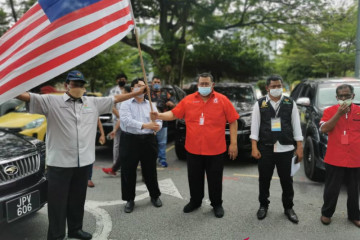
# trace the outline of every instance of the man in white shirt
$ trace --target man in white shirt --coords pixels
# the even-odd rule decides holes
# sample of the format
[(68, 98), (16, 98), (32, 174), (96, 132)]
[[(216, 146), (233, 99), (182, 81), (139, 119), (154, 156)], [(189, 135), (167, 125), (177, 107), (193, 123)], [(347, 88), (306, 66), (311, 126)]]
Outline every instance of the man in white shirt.
[[(121, 130), (119, 126), (119, 122), (120, 118), (119, 118), (121, 102), (115, 105), (113, 109), (113, 124), (114, 122), (113, 130), (110, 134), (111, 137), (113, 137), (113, 166), (109, 168), (102, 168), (103, 172), (109, 175), (113, 175), (115, 176), (117, 171), (120, 169), (121, 165), (121, 161), (119, 156), (120, 146), (120, 136)], [(127, 80), (127, 76), (124, 74), (118, 74), (116, 77), (116, 81), (118, 85), (114, 87), (110, 90), (109, 96), (112, 96), (118, 94), (122, 94), (126, 93), (125, 87)]]
[(293, 201), (294, 195), (293, 184), (293, 180), (291, 176), (291, 163), (295, 148), (294, 143), (297, 145), (295, 152), (300, 162), (302, 160), (303, 154), (302, 142), (303, 138), (300, 125), (300, 120), (298, 110), (295, 102), (288, 97), (282, 95), (283, 81), (281, 77), (277, 75), (273, 75), (268, 78), (266, 82), (266, 89), (269, 94), (264, 97), (259, 99), (254, 106), (252, 115), (251, 134), (250, 136), (252, 144), (252, 157), (258, 159), (259, 181), (259, 197), (260, 207), (257, 213), (258, 220), (265, 219), (270, 201), (268, 199), (270, 195), (269, 190), (272, 177), (275, 165), (277, 169), (283, 191), (282, 200), (285, 214), (289, 220), (295, 223), (299, 221), (297, 216), (293, 209)]
[[(161, 207), (162, 203), (159, 197), (161, 193), (158, 185), (157, 176), (156, 163), (158, 152), (158, 147), (156, 137), (154, 133), (159, 131), (162, 126), (162, 120), (151, 121), (150, 116), (151, 109), (148, 100), (145, 99), (143, 94), (137, 96), (122, 103), (120, 110), (121, 143), (120, 154), (122, 167), (121, 168), (121, 181), (122, 199), (127, 202), (124, 209), (125, 213), (131, 213), (134, 208), (134, 204), (136, 185), (136, 173), (138, 164), (140, 161), (143, 178), (148, 189), (152, 204), (156, 207)], [(131, 86), (132, 92), (137, 91), (141, 87), (145, 86), (145, 83), (143, 79), (136, 79), (132, 81)], [(155, 104), (153, 102), (152, 106), (154, 111), (157, 111)]]
[[(125, 93), (126, 92), (124, 87), (125, 87), (127, 80), (127, 76), (124, 74), (118, 74), (116, 77), (116, 81), (117, 85), (110, 89), (109, 96), (113, 96)], [(120, 139), (120, 129), (119, 129), (115, 132), (113, 142), (113, 161), (114, 165), (117, 162), (119, 153)], [(113, 120), (113, 129), (115, 129), (116, 124), (119, 119), (119, 111), (121, 104), (121, 102), (114, 104), (113, 111), (113, 116), (112, 114)], [(111, 170), (111, 168), (104, 168), (103, 171), (108, 174), (109, 174), (108, 170)]]

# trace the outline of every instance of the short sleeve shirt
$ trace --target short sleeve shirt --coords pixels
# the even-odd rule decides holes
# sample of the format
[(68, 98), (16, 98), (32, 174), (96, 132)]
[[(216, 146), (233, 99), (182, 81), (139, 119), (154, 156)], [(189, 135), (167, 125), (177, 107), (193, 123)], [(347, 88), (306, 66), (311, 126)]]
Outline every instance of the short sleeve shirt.
[[(327, 149), (324, 161), (331, 165), (342, 167), (355, 168), (360, 167), (360, 107), (352, 103), (351, 107), (351, 111), (347, 115), (343, 115), (338, 121), (332, 131), (328, 132), (328, 140)], [(335, 105), (326, 109), (320, 122), (320, 126), (321, 125), (330, 120), (336, 113), (340, 105)], [(343, 135), (348, 135), (348, 144), (342, 144), (341, 139)]]
[[(198, 92), (189, 95), (182, 100), (172, 111), (175, 116), (179, 119), (184, 119), (186, 124), (186, 136), (185, 147), (188, 152), (199, 155), (216, 155), (224, 153), (226, 151), (225, 130), (226, 124), (227, 122), (231, 123), (235, 121), (239, 118), (239, 115), (230, 101), (227, 97), (217, 92), (213, 91), (209, 99), (205, 103), (202, 99)], [(200, 118), (203, 117), (203, 124), (200, 124)]]
[(47, 121), (46, 143), (47, 161), (47, 165), (58, 167), (80, 167), (92, 164), (95, 160), (95, 145), (98, 116), (102, 114), (111, 112), (114, 102), (113, 97), (82, 97), (82, 101), (73, 101), (66, 93), (62, 96), (56, 95), (46, 95), (30, 94), (30, 112), (46, 115)]

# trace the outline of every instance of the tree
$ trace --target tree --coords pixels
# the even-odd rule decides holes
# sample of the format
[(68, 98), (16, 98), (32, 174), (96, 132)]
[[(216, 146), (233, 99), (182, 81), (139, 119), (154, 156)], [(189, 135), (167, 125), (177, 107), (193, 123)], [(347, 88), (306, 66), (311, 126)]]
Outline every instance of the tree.
[(2, 10), (4, 9), (0, 9), (0, 36), (4, 34), (7, 31), (9, 23), (7, 20), (7, 14)]
[(188, 76), (194, 76), (200, 72), (211, 72), (214, 77), (215, 81), (226, 78), (227, 79), (233, 79), (239, 81), (247, 81), (253, 78), (258, 78), (268, 73), (269, 69), (265, 63), (269, 61), (267, 56), (261, 51), (256, 43), (247, 42), (246, 40), (239, 37), (235, 37), (232, 35), (228, 34), (221, 37), (221, 38), (194, 45), (194, 50), (189, 53), (186, 58), (185, 69), (186, 69), (185, 74)]
[[(219, 35), (219, 31), (238, 31), (241, 29), (243, 33), (250, 31), (256, 34), (262, 33), (273, 38), (276, 35), (288, 25), (297, 26), (310, 21), (313, 13), (323, 6), (320, 0), (241, 0), (237, 1), (229, 0), (203, 0), (199, 1), (191, 0), (184, 1), (176, 0), (132, 0), (135, 17), (142, 22), (141, 26), (153, 27), (158, 30), (159, 36), (156, 43), (152, 46), (142, 44), (142, 49), (150, 55), (153, 59), (157, 69), (165, 79), (178, 84), (180, 80), (181, 64), (187, 44), (194, 42), (201, 42), (206, 43), (205, 39), (211, 39), (215, 38)], [(131, 46), (136, 47), (135, 36), (123, 38), (123, 41)], [(143, 24), (149, 22), (151, 24)], [(154, 27), (158, 24), (158, 28)]]
[(356, 23), (357, 12), (355, 6), (346, 10), (341, 8), (337, 9), (324, 9), (317, 17), (322, 20), (315, 25), (298, 27), (296, 31), (292, 31), (286, 38), (286, 44), (278, 64), (279, 68), (283, 68), (283, 73), (288, 79), (295, 80), (310, 77), (325, 77), (346, 76), (348, 72), (353, 71), (354, 67), (355, 51)]

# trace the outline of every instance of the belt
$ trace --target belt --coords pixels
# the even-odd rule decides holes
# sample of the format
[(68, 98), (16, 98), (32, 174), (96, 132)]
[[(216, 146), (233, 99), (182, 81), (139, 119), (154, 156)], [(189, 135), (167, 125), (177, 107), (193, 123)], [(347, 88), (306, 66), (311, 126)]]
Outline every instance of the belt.
[(127, 132), (122, 131), (121, 133), (127, 136), (135, 137), (139, 138), (143, 138), (152, 137), (155, 135), (153, 133), (147, 134), (135, 134)]

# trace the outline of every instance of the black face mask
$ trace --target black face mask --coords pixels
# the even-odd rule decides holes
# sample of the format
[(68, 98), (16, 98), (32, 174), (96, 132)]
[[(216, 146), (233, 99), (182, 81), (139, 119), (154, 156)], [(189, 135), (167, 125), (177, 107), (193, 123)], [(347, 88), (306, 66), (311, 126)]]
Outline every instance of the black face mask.
[(118, 85), (121, 87), (124, 87), (126, 83), (125, 81), (119, 81)]

